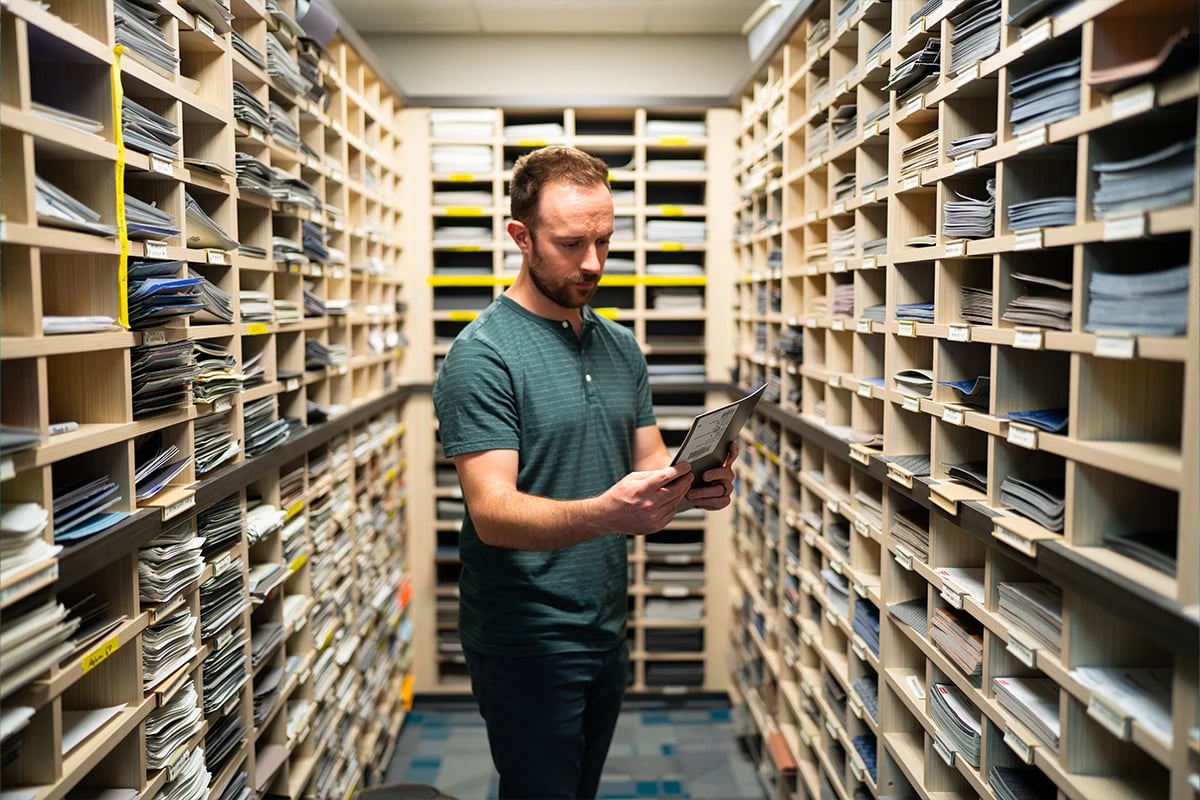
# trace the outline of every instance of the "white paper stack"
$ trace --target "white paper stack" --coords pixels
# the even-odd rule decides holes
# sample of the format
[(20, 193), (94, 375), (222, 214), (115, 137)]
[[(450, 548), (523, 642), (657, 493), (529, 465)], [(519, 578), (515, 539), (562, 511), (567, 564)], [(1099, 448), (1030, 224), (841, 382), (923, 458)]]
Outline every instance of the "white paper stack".
[(204, 539), (194, 534), (189, 525), (175, 526), (138, 550), (138, 570), (141, 601), (145, 604), (168, 603), (202, 574), (204, 567), (203, 551)]
[(929, 698), (930, 713), (939, 732), (953, 751), (960, 755), (972, 766), (978, 768), (980, 763), (981, 731), (980, 713), (954, 684), (935, 683), (931, 687)]
[(186, 605), (160, 622), (146, 628), (142, 634), (143, 650), (143, 662), (142, 675), (144, 690), (150, 691), (189, 662), (196, 653), (195, 638), (198, 622)]
[(448, 139), (480, 139), (494, 136), (498, 111), (493, 108), (434, 108), (429, 111), (431, 136), (435, 138)]
[(1048, 678), (1024, 677), (998, 677), (993, 679), (993, 689), (999, 705), (1020, 722), (1044, 744), (1057, 754), (1060, 732), (1059, 701), (1059, 688), (1056, 682)]

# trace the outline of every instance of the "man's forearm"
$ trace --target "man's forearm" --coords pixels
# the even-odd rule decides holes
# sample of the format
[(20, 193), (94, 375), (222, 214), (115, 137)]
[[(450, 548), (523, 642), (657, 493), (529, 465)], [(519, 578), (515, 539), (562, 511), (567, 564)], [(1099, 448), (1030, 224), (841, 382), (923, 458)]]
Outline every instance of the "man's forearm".
[(491, 493), (480, 502), (470, 506), (470, 515), (478, 536), (485, 544), (516, 550), (545, 551), (560, 549), (618, 531), (611, 527), (611, 514), (606, 513), (604, 496), (573, 500), (559, 500), (527, 494), (514, 490)]

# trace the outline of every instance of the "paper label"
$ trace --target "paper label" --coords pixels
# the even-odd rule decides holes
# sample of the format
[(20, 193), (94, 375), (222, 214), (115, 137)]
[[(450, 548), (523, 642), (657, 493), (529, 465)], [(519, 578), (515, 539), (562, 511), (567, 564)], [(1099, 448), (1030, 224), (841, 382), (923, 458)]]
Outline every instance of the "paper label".
[(1021, 132), (1017, 138), (1017, 146), (1018, 152), (1023, 152), (1046, 144), (1047, 140), (1047, 129), (1044, 125)]
[(196, 505), (196, 500), (194, 495), (190, 495), (163, 509), (162, 515), (163, 520), (168, 520), (193, 507)]
[(834, 627), (838, 627), (838, 619), (836, 613), (830, 609), (825, 610), (825, 617)]
[(866, 72), (871, 72), (879, 68), (881, 61), (879, 55), (873, 55), (868, 61), (866, 65)]
[(809, 316), (806, 321), (806, 327), (813, 328), (818, 327), (818, 319), (814, 316)]
[[(846, 93), (848, 88), (846, 80), (840, 80), (835, 86), (835, 97)], [(842, 33), (845, 29), (844, 22), (840, 29)]]
[(286, 380), (284, 384), (284, 390), (288, 392), (297, 390), (300, 386), (299, 378), (294, 377)]
[(142, 344), (152, 346), (166, 344), (166, 332), (163, 330), (149, 330), (142, 333)]
[(1035, 650), (1021, 639), (1019, 635), (1010, 629), (1006, 646), (1006, 650), (1015, 658), (1026, 666), (1031, 668), (1035, 667)]
[(676, 217), (684, 215), (684, 210), (680, 205), (661, 205), (659, 210), (661, 215), (665, 216)]
[(1044, 343), (1044, 339), (1043, 332), (1039, 330), (1017, 330), (1014, 332), (1013, 347), (1018, 349), (1037, 350), (1043, 349)]
[(289, 566), (289, 573), (295, 573), (307, 563), (308, 557), (308, 553), (302, 553), (294, 559)]
[(290, 504), (286, 510), (286, 519), (289, 520), (293, 518), (303, 510), (304, 506), (304, 501), (301, 499)]
[(150, 155), (149, 162), (151, 171), (157, 173), (169, 176), (173, 175), (172, 165), (171, 162), (158, 156)]
[(1117, 93), (1112, 96), (1112, 118), (1116, 120), (1143, 113), (1154, 108), (1156, 100), (1154, 86), (1150, 84), (1144, 84)]
[(915, 397), (907, 396), (902, 399), (902, 407), (905, 411), (914, 412), (919, 412), (920, 409), (919, 404), (919, 399)]
[(676, 252), (683, 251), (685, 248), (682, 243), (674, 242), (662, 242), (660, 248), (661, 251), (666, 252)]
[(1051, 38), (1051, 30), (1052, 18), (1048, 17), (1032, 27), (1022, 30), (1018, 38), (1018, 45), (1022, 51), (1027, 50), (1040, 43), (1046, 41)]
[(1011, 444), (1027, 449), (1036, 450), (1038, 446), (1038, 430), (1033, 428), (1015, 423), (1010, 423), (1007, 434), (1006, 441)]
[(957, 609), (963, 609), (963, 599), (961, 595), (953, 591), (947, 586), (943, 585), (940, 591), (940, 596), (951, 606)]
[(255, 126), (251, 125), (252, 126), (248, 126), (248, 132), (250, 137), (258, 141), (262, 142), (264, 138), (263, 132)]
[(261, 322), (253, 322), (247, 324), (246, 335), (260, 335), (267, 334), (269, 330), (267, 323)]
[(864, 127), (864, 138), (872, 138), (878, 134), (878, 122), (872, 122)]
[(690, 138), (686, 136), (665, 136), (658, 139), (658, 144), (662, 146), (687, 146), (690, 142)]
[(868, 334), (872, 332), (872, 320), (864, 318), (861, 318), (856, 321), (856, 332), (861, 333)]
[(909, 25), (906, 34), (906, 38), (910, 40), (912, 39), (924, 31), (925, 18), (922, 17)]
[(195, 17), (196, 26), (197, 30), (211, 40), (216, 41), (216, 36), (214, 27), (207, 19), (197, 14)]
[(860, 383), (855, 392), (861, 397), (868, 398), (872, 398), (872, 387), (870, 384)]
[(865, 538), (869, 538), (870, 532), (870, 527), (863, 519), (855, 519), (853, 525), (854, 529), (857, 533)]
[(832, 210), (834, 214), (843, 214), (846, 210), (846, 205), (844, 201), (839, 201), (833, 205)]
[(226, 255), (223, 251), (210, 249), (206, 251), (206, 259), (207, 263), (215, 265), (226, 265)]
[(969, 67), (959, 73), (959, 75), (955, 78), (954, 85), (956, 89), (960, 89), (970, 82), (978, 78), (980, 74), (980, 63), (977, 61)]
[(965, 419), (963, 411), (959, 409), (946, 407), (943, 411), (942, 420), (947, 423), (958, 426), (964, 425)]
[(842, 376), (839, 374), (832, 374), (827, 377), (827, 381), (828, 385), (832, 388), (840, 388), (842, 384)]
[(1036, 230), (1024, 231), (1016, 234), (1014, 246), (1015, 251), (1042, 249), (1043, 245), (1043, 232), (1040, 228)]
[(899, 566), (907, 571), (912, 571), (913, 567), (913, 554), (900, 546), (896, 546), (893, 557), (895, 561)]
[(835, 317), (830, 320), (830, 328), (835, 331), (843, 331), (845, 328), (845, 322), (844, 318), (839, 317)]
[(961, 324), (949, 324), (947, 336), (949, 341), (958, 342), (969, 342), (971, 339), (971, 331), (969, 325)]
[(673, 586), (663, 587), (662, 594), (663, 597), (672, 598), (683, 598), (689, 596), (689, 591), (687, 587)]
[(971, 152), (954, 159), (953, 166), (953, 172), (956, 174), (973, 169), (977, 166), (977, 153)]
[(83, 656), (81, 660), (81, 664), (82, 674), (85, 675), (97, 667), (120, 648), (119, 635), (115, 635), (106, 640)]
[(816, 263), (806, 265), (806, 274), (812, 276), (816, 276), (819, 272), (819, 268)]
[(906, 104), (906, 113), (911, 115), (922, 109), (924, 102), (924, 95), (922, 94), (910, 99)]
[(1132, 728), (1130, 718), (1122, 711), (1114, 707), (1107, 701), (1093, 693), (1087, 707), (1087, 714), (1121, 741), (1126, 741), (1131, 738)]
[(232, 556), (228, 553), (224, 553), (213, 562), (214, 572), (214, 576), (221, 574), (232, 565)]
[(1136, 339), (1131, 336), (1097, 335), (1093, 352), (1094, 356), (1127, 360), (1135, 357), (1136, 349)]
[(1146, 235), (1146, 217), (1142, 212), (1130, 215), (1116, 217), (1105, 220), (1103, 236), (1104, 241), (1113, 241), (1136, 238), (1140, 238)]
[(861, 661), (867, 661), (867, 649), (864, 641), (859, 636), (855, 635), (851, 641), (851, 646), (853, 654)]
[(848, 698), (848, 704), (851, 711), (855, 717), (861, 720), (863, 717), (864, 709), (860, 701), (859, 701), (851, 694)]
[(1024, 764), (1033, 764), (1034, 760), (1033, 748), (1021, 739), (1010, 728), (1005, 730), (1003, 740)]
[(847, 264), (846, 260), (842, 259), (838, 259), (833, 262), (833, 272), (838, 273), (842, 273), (846, 272), (847, 268)]
[(914, 175), (904, 179), (901, 185), (902, 190), (911, 190), (917, 188), (920, 182), (919, 176)]
[(1034, 542), (1026, 539), (1009, 530), (997, 524), (993, 530), (993, 536), (1016, 550), (1030, 557), (1036, 557), (1036, 546)]
[(841, 561), (835, 559), (830, 561), (830, 568), (835, 574), (842, 575), (843, 566)]
[(940, 732), (933, 736), (932, 741), (933, 748), (946, 764), (947, 766), (954, 767), (955, 752), (942, 740)]
[(907, 337), (915, 337), (916, 333), (916, 322), (909, 320), (907, 321), (903, 320), (897, 323), (897, 335)]
[(870, 466), (870, 454), (865, 450), (851, 447), (848, 452), (849, 457), (853, 460), (865, 466)]
[[(867, 205), (875, 203), (876, 199), (876, 190), (870, 190), (862, 194), (862, 204)], [(863, 260), (864, 268), (874, 268), (875, 264), (875, 256), (865, 256)], [(870, 259), (870, 266), (867, 266), (868, 259)]]
[(214, 403), (212, 409), (214, 413), (222, 413), (231, 410), (232, 406), (232, 401), (228, 398), (221, 398)]
[(945, 249), (945, 258), (958, 258), (964, 256), (965, 252), (965, 242), (960, 240), (952, 242), (946, 244)]
[(925, 693), (924, 688), (919, 679), (914, 675), (910, 675), (906, 677), (906, 682), (911, 692), (916, 699), (921, 700), (925, 699)]
[(163, 259), (167, 258), (167, 246), (165, 242), (155, 241), (148, 241), (144, 243), (146, 257)]
[(454, 182), (474, 182), (475, 178), (474, 174), (468, 173), (451, 173), (448, 177), (449, 181)]

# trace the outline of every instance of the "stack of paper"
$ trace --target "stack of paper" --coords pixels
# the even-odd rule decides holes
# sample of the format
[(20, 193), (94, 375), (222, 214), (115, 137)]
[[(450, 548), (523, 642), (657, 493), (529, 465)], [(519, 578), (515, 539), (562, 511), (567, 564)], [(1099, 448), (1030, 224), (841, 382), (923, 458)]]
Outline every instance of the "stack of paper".
[(239, 303), (242, 322), (264, 322), (269, 323), (274, 321), (274, 307), (273, 300), (269, 294), (263, 291), (243, 289), (239, 295)]
[(997, 138), (996, 132), (969, 135), (952, 140), (948, 146), (946, 154), (948, 158), (953, 159), (971, 152), (989, 148), (995, 145)]
[(133, 416), (137, 419), (169, 409), (187, 405), (191, 395), (191, 382), (198, 370), (195, 364), (193, 344), (191, 340), (185, 339), (160, 345), (139, 345), (131, 349), (131, 365)]
[(141, 152), (161, 156), (171, 161), (179, 155), (176, 146), (181, 137), (174, 123), (140, 104), (126, 94), (122, 98), (122, 135), (125, 146), (130, 149)]
[(197, 402), (211, 404), (220, 398), (236, 394), (241, 391), (242, 375), (237, 371), (237, 359), (223, 347), (207, 340), (193, 341), (195, 365), (198, 371), (193, 380), (193, 396)]
[(829, 310), (830, 314), (834, 316), (849, 316), (853, 314), (854, 306), (854, 284), (850, 282), (845, 283), (836, 283), (831, 293), (831, 297), (832, 301)]
[(949, 76), (957, 75), (966, 67), (999, 51), (1002, 17), (1000, 0), (970, 0), (961, 4), (949, 18), (952, 26)]
[[(293, 176), (281, 168), (270, 167), (270, 195), (281, 204), (290, 205), (316, 210), (321, 209), (321, 201), (314, 188), (306, 181), (299, 177)], [(308, 225), (317, 227), (314, 222), (304, 221), (301, 226)]]
[(871, 651), (878, 657), (880, 645), (880, 632), (879, 609), (871, 602), (863, 598), (856, 598), (852, 626), (852, 630), (860, 636)]
[(1105, 547), (1168, 575), (1175, 576), (1177, 568), (1178, 532), (1174, 527), (1157, 529), (1153, 528), (1142, 530), (1105, 530), (1102, 534), (1101, 540)]
[(498, 111), (493, 108), (434, 108), (429, 111), (431, 134), (433, 138), (451, 139), (455, 138), (478, 139), (488, 138), (494, 135)]
[(1195, 166), (1196, 136), (1171, 143), (1141, 156), (1118, 161), (1098, 161), (1091, 166), (1096, 175), (1096, 187), (1092, 201), (1096, 218), (1103, 219), (1128, 213), (1143, 212), (1190, 203), (1193, 195)]
[(851, 258), (854, 254), (856, 233), (855, 227), (853, 225), (843, 230), (834, 232), (831, 237), (830, 242), (830, 258), (837, 260)]
[(140, 596), (144, 604), (165, 604), (177, 597), (183, 589), (199, 578), (204, 569), (203, 547), (204, 541), (185, 524), (167, 531), (138, 550), (138, 571)]
[(885, 456), (885, 461), (914, 476), (926, 476), (930, 474), (931, 462), (928, 454), (905, 454)]
[(1033, 638), (1041, 648), (1045, 649), (1057, 658), (1061, 652), (1062, 628), (1062, 590), (1048, 582), (1014, 582), (1004, 581), (999, 584), (999, 596), (998, 611), (1001, 617), (1017, 629)]
[(845, 104), (832, 109), (830, 113), (830, 122), (835, 142), (840, 143), (853, 138), (857, 130), (857, 106), (853, 104)]
[(1069, 420), (1066, 408), (1045, 408), (1013, 411), (1007, 412), (1005, 416), (1011, 420), (1024, 424), (1052, 433), (1065, 433)]
[(923, 171), (937, 166), (938, 160), (938, 143), (939, 129), (934, 130), (913, 140), (902, 147), (900, 169), (899, 174), (901, 178), (914, 176)]
[(450, 174), (463, 173), (468, 174), (493, 172), (494, 166), (493, 149), (487, 145), (433, 145), (431, 149), (431, 165), (433, 174)]
[(1076, 198), (1072, 196), (1059, 196), (1014, 203), (1007, 208), (1010, 228), (1015, 231), (1044, 227), (1054, 227), (1074, 224), (1076, 212)]
[(253, 720), (256, 728), (262, 725), (270, 714), (279, 698), (282, 686), (283, 668), (279, 666), (272, 666), (264, 670), (255, 677), (253, 691)]
[(1035, 767), (1006, 767), (993, 764), (989, 770), (989, 785), (994, 791), (998, 800), (1055, 800), (1059, 796), (1057, 785), (1039, 769)]
[(1001, 316), (1002, 320), (1014, 323), (1069, 331), (1071, 326), (1072, 286), (1071, 282), (1034, 274), (1013, 272), (1011, 277), (1022, 284), (1024, 291), (1010, 302)]
[(652, 309), (660, 311), (691, 312), (699, 312), (703, 310), (703, 290), (698, 287), (656, 287), (649, 304)]
[(274, 394), (244, 405), (243, 412), (246, 456), (250, 458), (260, 455), (273, 449), (286, 441), (289, 436), (289, 427), (286, 420), (276, 418), (278, 411), (278, 399)]
[(101, 223), (99, 214), (83, 203), (40, 176), (35, 175), (36, 197), (36, 211), (39, 224), (54, 227), (108, 236), (116, 235), (116, 226)]
[(514, 123), (504, 125), (502, 131), (503, 138), (511, 140), (526, 139), (537, 139), (541, 140), (562, 138), (565, 134), (565, 130), (561, 122), (546, 122)]
[(273, 261), (278, 264), (291, 265), (302, 265), (308, 263), (308, 258), (303, 252), (302, 245), (289, 237), (278, 235), (274, 235), (271, 240)]
[[(890, 102), (884, 102), (866, 114), (863, 118), (863, 124), (864, 128), (874, 123), (882, 126), (890, 113)], [(862, 191), (868, 191), (871, 187), (865, 184)], [(886, 174), (884, 178), (886, 183)]]
[(96, 134), (103, 133), (104, 125), (100, 122), (89, 117), (74, 113), (33, 100), (30, 104), (30, 110), (32, 114), (55, 123), (66, 126), (85, 133)]
[(84, 480), (55, 486), (53, 504), (53, 522), (55, 542), (59, 544), (75, 541), (104, 531), (126, 518), (129, 513), (121, 511), (105, 511), (124, 500), (118, 484), (107, 475), (90, 480)]
[[(269, 621), (254, 623), (251, 632), (251, 668), (255, 669), (267, 659), (284, 640), (285, 629), (282, 623)], [(265, 576), (272, 576), (273, 583), (269, 581), (265, 583), (266, 588), (273, 588), (278, 585), (280, 569), (286, 574), (286, 567), (280, 564), (263, 564), (254, 566), (251, 570), (251, 576), (257, 570)], [(261, 595), (252, 590), (252, 601), (258, 601)]]
[(878, 56), (882, 58), (891, 48), (891, 32), (890, 28), (868, 49), (865, 60), (870, 61), (873, 57)]
[(1090, 331), (1134, 333), (1139, 335), (1172, 336), (1185, 334), (1187, 326), (1187, 309), (1190, 268), (1186, 264), (1173, 268), (1148, 272), (1093, 272), (1088, 287), (1088, 300), (1085, 329)]
[(1012, 0), (1009, 6), (1008, 24), (1012, 26), (1028, 27), (1046, 17), (1057, 8), (1066, 4), (1072, 0)]
[(237, 241), (228, 236), (221, 226), (212, 219), (189, 193), (185, 192), (187, 227), (187, 246), (191, 248), (209, 248), (223, 250), (232, 250), (238, 247)]
[(933, 642), (975, 685), (979, 684), (982, 674), (983, 642), (983, 628), (981, 623), (965, 611), (946, 606), (936, 609), (930, 618), (929, 636)]
[(899, 320), (912, 320), (917, 322), (930, 323), (934, 322), (934, 304), (930, 302), (897, 303), (896, 312), (896, 318)]
[(998, 704), (1023, 725), (1053, 752), (1057, 753), (1060, 735), (1059, 688), (1056, 682), (1048, 678), (1023, 677), (996, 677), (991, 681)]
[(311, 84), (302, 74), (298, 63), (293, 59), (286, 46), (277, 37), (276, 32), (268, 31), (266, 37), (267, 73), (298, 95), (305, 96), (311, 88)]
[(275, 322), (280, 325), (288, 325), (300, 323), (303, 319), (303, 315), (298, 304), (291, 300), (280, 298), (276, 298), (273, 302), (273, 311), (275, 318)]
[(823, 17), (819, 17), (815, 21), (811, 21), (806, 39), (807, 51), (813, 53), (820, 49), (821, 45), (828, 41), (831, 31), (831, 26), (829, 20)]
[(665, 241), (693, 243), (702, 243), (706, 240), (707, 226), (705, 220), (649, 219), (647, 219), (645, 234), (647, 240), (656, 242)]
[(945, 464), (947, 476), (957, 480), (982, 492), (987, 492), (988, 473), (986, 460), (951, 463)]
[(1064, 526), (1065, 490), (1064, 479), (1047, 479), (1032, 481), (1022, 480), (1009, 475), (1004, 478), (1000, 488), (1000, 503), (1015, 512), (1035, 521), (1047, 530), (1061, 532)]
[(179, 234), (180, 230), (173, 215), (159, 208), (153, 203), (146, 202), (126, 193), (124, 197), (128, 238), (135, 240), (152, 240), (165, 239)]
[(161, 430), (144, 435), (135, 440), (135, 482), (136, 500), (141, 501), (151, 499), (168, 486), (170, 482), (183, 472), (191, 460), (191, 456), (181, 456), (181, 452), (176, 445), (164, 445)]
[(228, 551), (241, 541), (242, 529), (241, 505), (236, 495), (218, 502), (197, 515), (197, 532), (204, 542), (202, 550), (205, 561), (211, 562)]
[(922, 49), (892, 67), (885, 89), (896, 91), (899, 104), (903, 105), (907, 98), (922, 93), (936, 84), (940, 63), (940, 38), (928, 37)]
[(198, 627), (198, 621), (186, 605), (162, 621), (147, 627), (142, 634), (142, 645), (143, 659), (142, 676), (144, 691), (149, 692), (188, 663), (198, 652), (193, 639)]
[(654, 138), (684, 136), (689, 137), (704, 137), (707, 133), (706, 122), (702, 119), (695, 120), (683, 119), (651, 118), (646, 120), (645, 135), (649, 138)]
[(849, 617), (849, 582), (845, 577), (829, 568), (819, 571), (825, 586), (825, 596), (827, 607), (834, 611), (839, 617)]
[(952, 750), (962, 757), (973, 767), (978, 768), (980, 763), (981, 728), (980, 713), (954, 684), (934, 683), (929, 694), (929, 707), (934, 723), (940, 734), (944, 735)]
[(1080, 109), (1080, 73), (1081, 59), (1077, 58), (1053, 63), (1012, 79), (1009, 90), (1011, 101), (1009, 119), (1015, 133), (1031, 129), (1076, 116)]
[[(130, 281), (128, 285), (128, 297), (129, 319), (131, 329), (142, 329), (164, 325), (173, 319), (188, 317), (204, 306), (199, 287), (203, 278), (195, 277), (178, 278), (172, 277), (158, 277)], [(180, 262), (167, 262), (175, 265)]]
[(992, 290), (964, 285), (960, 288), (961, 304), (960, 312), (962, 317), (965, 321), (988, 325), (992, 325), (993, 311), (993, 295)]
[[(207, 767), (213, 774), (220, 774), (231, 756), (237, 751), (249, 732), (242, 715), (235, 710), (211, 722), (204, 736), (204, 746)], [(243, 783), (245, 794), (249, 797), (249, 789)]]
[(241, 449), (241, 442), (234, 438), (229, 426), (230, 420), (226, 414), (213, 414), (197, 419), (194, 430), (194, 446), (195, 472), (198, 476), (206, 474), (237, 456)]
[(129, 52), (150, 65), (157, 67), (166, 74), (173, 75), (179, 62), (176, 51), (157, 24), (162, 13), (157, 4), (148, 0), (113, 0), (115, 43), (126, 47)]
[(872, 720), (878, 721), (878, 677), (872, 669), (865, 667), (865, 673), (853, 682), (852, 688), (861, 702), (864, 709)]
[(319, 370), (328, 367), (336, 367), (348, 363), (348, 351), (345, 345), (333, 344), (328, 344), (314, 338), (308, 338), (305, 342), (305, 368), (309, 370)]
[(174, 777), (166, 782), (164, 786), (152, 800), (204, 800), (207, 796), (207, 788), (212, 778), (205, 764), (205, 754), (202, 747), (197, 747), (181, 761), (173, 773)]
[(252, 356), (245, 357), (242, 367), (242, 384), (244, 389), (259, 385), (265, 384), (265, 370), (261, 364), (265, 350), (261, 350)]
[(240, 151), (235, 153), (236, 184), (239, 189), (261, 195), (271, 196), (272, 168), (256, 158)]
[(1152, 667), (1079, 666), (1070, 671), (1071, 676), (1103, 701), (1145, 726), (1157, 738), (1168, 743), (1174, 741), (1171, 715), (1172, 699), (1172, 669)]
[(703, 620), (704, 610), (704, 600), (700, 598), (685, 598), (681, 599), (669, 598), (647, 597), (645, 607), (645, 619), (685, 621), (696, 622)]
[(249, 604), (242, 572), (242, 561), (238, 556), (231, 560), (230, 567), (202, 583), (200, 587), (201, 640), (209, 640), (223, 631), (248, 608)]
[(248, 545), (253, 546), (265, 536), (279, 529), (283, 524), (286, 518), (286, 512), (278, 509), (274, 505), (260, 502), (247, 509), (246, 520), (246, 530)]
[(995, 215), (995, 180), (989, 177), (986, 184), (987, 199), (976, 199), (955, 191), (957, 199), (943, 203), (943, 237), (950, 239), (974, 239), (987, 238), (994, 235)]
[(986, 410), (989, 406), (990, 388), (990, 376), (978, 376), (974, 379), (970, 379), (946, 381), (939, 381), (939, 385), (948, 386), (958, 393), (958, 402), (965, 405)]
[(225, 643), (218, 647), (213, 648), (203, 662), (203, 693), (205, 714), (211, 714), (225, 707), (237, 694), (248, 678), (244, 655), (244, 649), (247, 643), (244, 626), (238, 626), (232, 632)]
[(918, 506), (913, 508), (896, 512), (890, 532), (898, 547), (902, 546), (912, 553), (914, 559), (923, 562), (927, 562), (929, 541), (928, 526), (929, 510)]
[(287, 109), (275, 101), (271, 101), (268, 106), (269, 110), (269, 129), (275, 142), (297, 151), (301, 149), (302, 141), (298, 131)]
[(852, 738), (851, 743), (857, 753), (862, 760), (872, 782), (877, 782), (877, 744), (876, 737), (873, 733), (867, 732)]
[(267, 68), (267, 61), (265, 56), (249, 43), (241, 33), (236, 29), (231, 30), (232, 43), (236, 52), (239, 53), (256, 66), (264, 70)]
[(271, 131), (271, 123), (270, 114), (267, 107), (240, 81), (233, 80), (233, 110), (235, 119), (240, 121), (261, 131), (265, 134)]
[(856, 189), (857, 175), (853, 171), (845, 174), (832, 185), (831, 189), (833, 202), (849, 200), (854, 196)]
[(7, 583), (10, 577), (30, 565), (53, 558), (61, 551), (62, 547), (48, 542), (42, 536), (49, 522), (49, 512), (36, 502), (6, 503), (0, 507), (0, 583)]
[(54, 601), (39, 602), (32, 598), (7, 608), (0, 624), (0, 648), (4, 653), (4, 658), (0, 660), (0, 699), (6, 698), (19, 688), (48, 670), (73, 650), (68, 641), (79, 625), (79, 619), (69, 616), (64, 605)]
[(901, 370), (894, 374), (893, 378), (897, 390), (903, 394), (916, 397), (927, 398), (932, 396), (933, 379), (932, 370), (915, 368)]

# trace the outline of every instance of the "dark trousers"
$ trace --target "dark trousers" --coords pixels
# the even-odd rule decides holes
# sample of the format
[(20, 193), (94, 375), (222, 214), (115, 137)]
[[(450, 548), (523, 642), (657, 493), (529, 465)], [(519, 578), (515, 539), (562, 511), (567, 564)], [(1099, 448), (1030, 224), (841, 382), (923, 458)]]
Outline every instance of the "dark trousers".
[(467, 649), (465, 653), (473, 691), (486, 725), (492, 759), (500, 777), (499, 800), (542, 800), (549, 797), (576, 800), (595, 797), (620, 709), (627, 680), (628, 651), (625, 643), (613, 651), (597, 653), (569, 653), (529, 658), (515, 658), (484, 655)]

